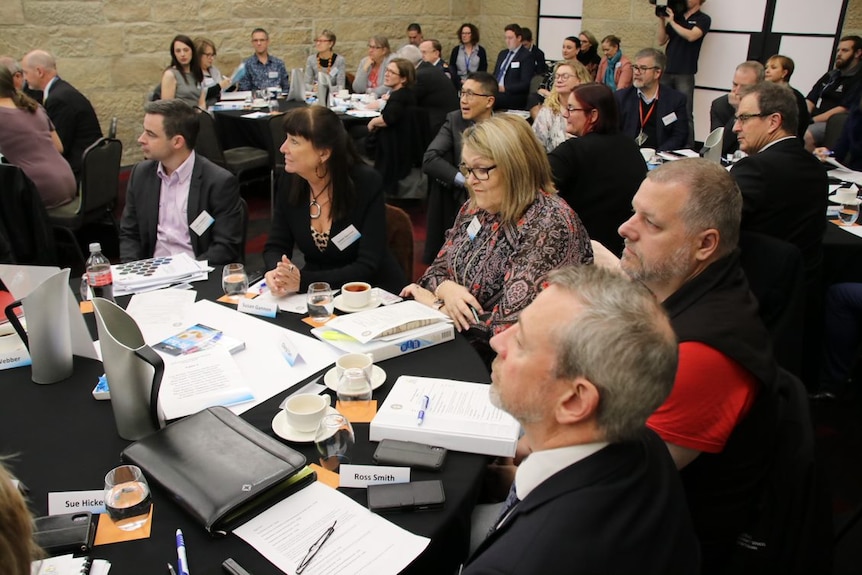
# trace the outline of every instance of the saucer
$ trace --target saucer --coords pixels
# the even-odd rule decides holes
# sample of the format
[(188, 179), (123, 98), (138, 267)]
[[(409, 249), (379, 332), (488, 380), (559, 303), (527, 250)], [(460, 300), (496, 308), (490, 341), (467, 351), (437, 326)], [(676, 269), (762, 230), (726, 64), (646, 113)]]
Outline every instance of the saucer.
[[(276, 435), (288, 441), (299, 443), (310, 443), (314, 441), (316, 431), (304, 432), (296, 430), (288, 423), (286, 414), (284, 410), (279, 410), (272, 420), (272, 428)], [(338, 414), (337, 410), (334, 407), (328, 406), (325, 415)]]
[(830, 202), (838, 204), (847, 205), (859, 205), (862, 201), (858, 197), (854, 198), (850, 201), (845, 202), (836, 199), (836, 194), (831, 194), (828, 198)]
[(344, 302), (343, 293), (334, 298), (333, 302), (336, 309), (346, 313), (351, 313), (364, 311), (376, 308), (381, 304), (380, 298), (373, 298), (366, 306), (360, 307), (355, 307), (349, 306)]
[[(372, 365), (372, 379), (371, 383), (372, 391), (382, 386), (386, 379), (386, 374), (384, 370), (376, 365)], [(338, 379), (336, 373), (336, 367), (333, 366), (324, 376), (324, 382), (327, 387), (333, 391), (337, 391)]]

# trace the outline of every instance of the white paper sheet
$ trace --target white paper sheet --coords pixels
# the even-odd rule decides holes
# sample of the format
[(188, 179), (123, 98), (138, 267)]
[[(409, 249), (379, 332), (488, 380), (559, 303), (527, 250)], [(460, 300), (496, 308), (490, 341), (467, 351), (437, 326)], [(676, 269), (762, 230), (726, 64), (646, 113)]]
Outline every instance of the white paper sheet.
[(196, 297), (196, 292), (187, 290), (164, 289), (135, 295), (131, 298), (126, 310), (140, 328), (145, 341), (151, 345), (179, 332), (183, 329), (194, 324), (187, 317)]
[(430, 540), (413, 534), (393, 524), (363, 507), (345, 495), (320, 483), (315, 482), (234, 530), (235, 534), (247, 542), (285, 573), (293, 574), (313, 543), (337, 520), (334, 531), (304, 571), (304, 575), (340, 575), (347, 573), (358, 575), (378, 575), (397, 574), (426, 548)]
[(845, 226), (834, 224), (839, 226), (838, 227), (846, 232), (858, 237), (862, 237), (862, 225), (857, 225)]

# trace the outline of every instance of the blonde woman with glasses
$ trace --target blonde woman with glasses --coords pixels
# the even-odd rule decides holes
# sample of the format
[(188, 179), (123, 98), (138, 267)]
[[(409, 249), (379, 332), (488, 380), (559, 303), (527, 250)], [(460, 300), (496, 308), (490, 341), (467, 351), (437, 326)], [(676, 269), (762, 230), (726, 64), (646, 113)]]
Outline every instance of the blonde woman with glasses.
[(574, 65), (566, 62), (557, 63), (553, 70), (554, 83), (552, 89), (535, 118), (532, 126), (533, 130), (546, 152), (550, 152), (571, 136), (566, 131), (566, 120), (562, 113), (568, 98), (574, 88), (582, 84), (582, 76), (578, 75)]
[(334, 53), (334, 48), (336, 41), (336, 35), (331, 30), (325, 29), (315, 39), (315, 53), (308, 57), (305, 67), (305, 82), (308, 87), (318, 82), (318, 74), (323, 73), (329, 75), (334, 85), (340, 90), (345, 86), (346, 63), (343, 56)]

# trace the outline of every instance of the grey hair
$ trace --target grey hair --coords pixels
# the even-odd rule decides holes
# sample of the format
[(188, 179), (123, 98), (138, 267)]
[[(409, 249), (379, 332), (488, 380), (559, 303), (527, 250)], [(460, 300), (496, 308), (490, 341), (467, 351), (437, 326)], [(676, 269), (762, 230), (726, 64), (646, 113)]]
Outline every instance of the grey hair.
[(419, 64), (422, 60), (422, 55), (420, 49), (416, 46), (411, 44), (407, 44), (403, 46), (396, 52), (395, 57), (406, 59), (415, 66)]
[(618, 273), (594, 265), (566, 267), (549, 273), (549, 283), (571, 293), (582, 305), (582, 310), (555, 334), (557, 343), (556, 377), (564, 379), (584, 377), (598, 389), (600, 398), (596, 418), (598, 426), (607, 441), (616, 442), (635, 438), (643, 428), (647, 418), (663, 403), (672, 389), (677, 368), (677, 341), (666, 313), (647, 289), (637, 282), (633, 282)]
[(652, 58), (656, 67), (663, 72), (666, 68), (667, 59), (665, 53), (654, 48), (644, 48), (637, 52), (634, 57), (635, 61), (642, 58)]
[(736, 68), (736, 70), (741, 70), (746, 69), (752, 71), (756, 76), (756, 81), (760, 82), (764, 81), (765, 77), (765, 69), (762, 63), (754, 60), (749, 60), (739, 64)]
[(798, 122), (798, 108), (794, 94), (788, 86), (769, 82), (761, 82), (751, 86), (747, 86), (740, 90), (739, 95), (740, 99), (751, 94), (756, 95), (760, 109), (761, 114), (771, 114), (776, 113), (780, 114), (782, 129), (792, 135), (797, 134)]
[(689, 158), (663, 164), (659, 168), (648, 173), (647, 178), (655, 183), (679, 184), (688, 189), (690, 195), (680, 215), (689, 234), (694, 235), (712, 227), (719, 231), (719, 242), (716, 256), (722, 257), (732, 252), (738, 245), (742, 208), (742, 195), (733, 177), (719, 165), (702, 158)]
[(19, 64), (15, 59), (9, 56), (0, 56), (0, 66), (4, 66), (9, 70), (12, 75), (22, 72), (21, 66)]

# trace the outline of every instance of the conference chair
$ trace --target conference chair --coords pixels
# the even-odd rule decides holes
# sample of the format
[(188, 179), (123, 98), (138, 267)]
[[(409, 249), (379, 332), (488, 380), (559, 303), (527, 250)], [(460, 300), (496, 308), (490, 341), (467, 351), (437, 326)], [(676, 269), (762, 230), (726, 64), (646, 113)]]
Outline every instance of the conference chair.
[(838, 142), (844, 126), (850, 113), (843, 112), (845, 113), (837, 113), (828, 118), (826, 123), (823, 146), (829, 149), (834, 149)]
[(200, 123), (200, 129), (195, 147), (195, 152), (233, 173), (237, 178), (241, 186), (268, 176), (270, 172), (270, 156), (267, 150), (249, 146), (244, 146), (223, 150), (216, 131), (214, 118), (207, 112), (197, 107)]
[(85, 258), (76, 235), (86, 225), (93, 223), (108, 223), (119, 238), (119, 229), (113, 214), (118, 195), (122, 150), (122, 144), (120, 140), (112, 138), (101, 138), (83, 152), (81, 179), (77, 198), (70, 203), (48, 210), (48, 218), (55, 231), (66, 236), (74, 247), (74, 251), (83, 265)]
[(401, 199), (412, 198), (424, 199), (427, 194), (427, 179), (421, 171), (422, 159), (425, 151), (433, 136), (430, 132), (430, 124), (427, 111), (417, 106), (407, 108), (403, 117), (393, 126), (381, 129), (371, 135), (375, 142), (373, 150), (374, 168), (382, 174), (384, 190), (387, 196)]
[(45, 208), (35, 186), (18, 166), (7, 164), (0, 164), (0, 256), (8, 263), (35, 265), (58, 265), (54, 238)]
[(387, 245), (402, 269), (408, 282), (413, 280), (414, 240), (412, 223), (408, 214), (401, 208), (386, 204), (386, 215)]
[(271, 117), (268, 124), (270, 133), (271, 151), (270, 151), (272, 159), (270, 179), (270, 215), (272, 220), (274, 214), (275, 198), (278, 180), (284, 172), (285, 167), (283, 154), (279, 151), (286, 138), (284, 130), (285, 117), (282, 115), (276, 115)]

